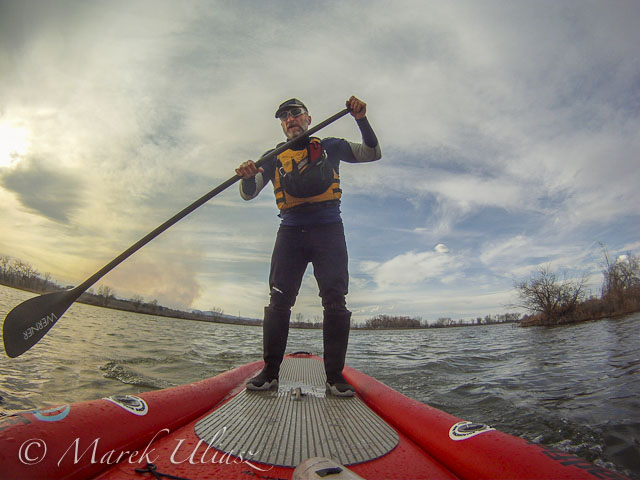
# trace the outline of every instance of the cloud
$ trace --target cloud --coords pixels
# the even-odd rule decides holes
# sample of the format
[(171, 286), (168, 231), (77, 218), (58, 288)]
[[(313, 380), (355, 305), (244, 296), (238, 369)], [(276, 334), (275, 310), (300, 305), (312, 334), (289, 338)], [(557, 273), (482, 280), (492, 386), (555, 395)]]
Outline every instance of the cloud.
[(146, 301), (158, 300), (162, 299), (161, 304), (187, 310), (200, 295), (202, 291), (202, 287), (198, 279), (196, 266), (201, 260), (202, 256), (200, 252), (189, 247), (179, 240), (172, 239), (162, 243), (163, 258), (148, 251), (139, 253), (136, 257), (131, 258), (107, 275), (100, 283), (107, 284), (113, 288), (117, 297), (124, 298), (129, 298), (136, 294), (142, 295)]
[(365, 261), (360, 264), (361, 270), (372, 277), (378, 288), (401, 288), (415, 284), (433, 281), (443, 283), (449, 283), (458, 277), (462, 264), (461, 259), (454, 256), (442, 253), (444, 245), (439, 248), (429, 251), (404, 253), (384, 262)]
[(68, 223), (72, 214), (83, 205), (83, 189), (81, 181), (77, 174), (67, 169), (54, 169), (37, 159), (31, 158), (21, 162), (14, 167), (0, 168), (0, 184), (9, 191), (14, 192), (21, 204), (30, 211), (54, 221), (62, 223)]
[(434, 247), (434, 251), (441, 254), (444, 254), (449, 252), (449, 248), (445, 245), (441, 243), (439, 244), (438, 244)]

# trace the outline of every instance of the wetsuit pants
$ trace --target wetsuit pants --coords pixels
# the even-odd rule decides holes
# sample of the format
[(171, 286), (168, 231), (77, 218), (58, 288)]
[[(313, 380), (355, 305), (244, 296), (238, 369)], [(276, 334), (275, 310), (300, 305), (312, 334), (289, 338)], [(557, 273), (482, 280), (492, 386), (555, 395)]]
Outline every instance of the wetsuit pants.
[(280, 226), (272, 255), (269, 281), (270, 289), (270, 307), (279, 311), (290, 310), (295, 303), (307, 264), (312, 263), (314, 273), (319, 289), (319, 295), (322, 299), (322, 304), (326, 313), (334, 313), (347, 312), (345, 297), (348, 292), (348, 258), (343, 223), (320, 224), (305, 226)]

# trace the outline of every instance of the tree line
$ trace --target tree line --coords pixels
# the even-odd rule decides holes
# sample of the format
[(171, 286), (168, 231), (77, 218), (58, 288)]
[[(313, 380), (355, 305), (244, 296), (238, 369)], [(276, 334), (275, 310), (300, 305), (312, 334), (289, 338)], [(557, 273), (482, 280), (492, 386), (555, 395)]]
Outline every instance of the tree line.
[(381, 315), (368, 319), (362, 324), (353, 325), (354, 328), (369, 329), (405, 329), (463, 327), (478, 325), (488, 325), (506, 323), (513, 323), (519, 321), (521, 317), (521, 313), (503, 313), (505, 314), (488, 315), (470, 320), (466, 319), (455, 320), (450, 317), (441, 317), (431, 323), (427, 320), (424, 320), (420, 317)]
[[(509, 313), (479, 317), (472, 320), (454, 320), (449, 317), (441, 317), (431, 323), (419, 317), (380, 315), (368, 319), (362, 324), (354, 324), (353, 328), (374, 329), (425, 328), (457, 327), (517, 322), (523, 326), (563, 324), (626, 314), (640, 311), (640, 257), (630, 253), (612, 259), (605, 247), (601, 244), (603, 257), (602, 264), (603, 281), (599, 298), (594, 296), (587, 290), (588, 276), (583, 274), (577, 279), (553, 272), (548, 265), (539, 267), (529, 279), (513, 284), (519, 302), (511, 307), (525, 309), (529, 313), (523, 316), (519, 313)], [(80, 297), (79, 302), (111, 308), (164, 316), (229, 323), (256, 324), (261, 322), (253, 320), (224, 316), (222, 310), (214, 308), (208, 314), (203, 312), (186, 312), (172, 309), (159, 305), (157, 300), (146, 302), (138, 295), (126, 300), (117, 298), (112, 288), (102, 284), (95, 292), (91, 290)], [(52, 281), (49, 273), (41, 274), (31, 265), (19, 259), (12, 259), (7, 256), (0, 256), (0, 284), (38, 293), (46, 293), (61, 290), (65, 288)], [(322, 328), (322, 320), (319, 316), (309, 322), (299, 312), (290, 325), (295, 328)]]
[(578, 278), (570, 278), (566, 275), (553, 272), (549, 266), (542, 266), (527, 280), (515, 283), (520, 308), (524, 308), (531, 313), (522, 319), (523, 326), (564, 324), (627, 314), (640, 311), (640, 257), (630, 253), (618, 256), (614, 261), (605, 247), (601, 245), (603, 257), (602, 266), (603, 280), (600, 297), (590, 295), (587, 289), (588, 275), (583, 275)]
[[(135, 295), (129, 299), (118, 298), (112, 287), (105, 285), (100, 285), (96, 290), (92, 289), (82, 294), (78, 301), (80, 303), (132, 312), (176, 318), (224, 323), (255, 324), (251, 319), (230, 319), (222, 314), (222, 310), (214, 309), (208, 314), (201, 312), (187, 312), (166, 307), (159, 304), (158, 300), (145, 301), (141, 295)], [(58, 291), (72, 287), (64, 287), (52, 281), (49, 273), (42, 275), (33, 266), (19, 259), (12, 259), (8, 256), (2, 255), (0, 259), (0, 284), (41, 294)]]
[(45, 293), (60, 290), (62, 287), (51, 281), (51, 274), (47, 273), (42, 275), (31, 265), (19, 259), (11, 259), (11, 257), (2, 255), (0, 258), (0, 284), (14, 287), (39, 293)]

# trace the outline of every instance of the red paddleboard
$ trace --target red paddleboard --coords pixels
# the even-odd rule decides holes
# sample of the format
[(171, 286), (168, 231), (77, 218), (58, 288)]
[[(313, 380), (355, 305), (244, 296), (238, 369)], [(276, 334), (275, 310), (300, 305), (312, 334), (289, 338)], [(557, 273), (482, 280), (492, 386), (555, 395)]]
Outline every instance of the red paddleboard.
[(0, 419), (0, 470), (2, 479), (149, 479), (158, 478), (207, 479), (286, 479), (301, 475), (305, 478), (325, 478), (406, 479), (621, 479), (627, 477), (592, 464), (575, 456), (498, 431), (489, 426), (466, 421), (411, 399), (355, 369), (345, 367), (344, 376), (356, 388), (357, 396), (340, 398), (325, 394), (322, 360), (306, 353), (286, 356), (281, 371), (278, 391), (250, 392), (244, 389), (245, 382), (262, 368), (263, 362), (253, 362), (201, 382), (132, 396), (113, 396), (98, 400), (18, 413)]

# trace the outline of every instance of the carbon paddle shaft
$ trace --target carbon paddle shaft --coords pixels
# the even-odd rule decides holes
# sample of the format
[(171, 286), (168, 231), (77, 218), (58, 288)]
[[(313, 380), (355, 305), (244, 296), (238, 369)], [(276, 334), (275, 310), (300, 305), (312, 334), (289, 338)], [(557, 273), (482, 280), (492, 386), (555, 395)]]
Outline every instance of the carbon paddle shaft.
[[(182, 210), (127, 249), (82, 283), (72, 289), (43, 295), (29, 299), (17, 306), (6, 316), (3, 326), (3, 339), (6, 353), (10, 357), (16, 357), (27, 351), (47, 333), (70, 306), (88, 289), (108, 273), (138, 250), (185, 217), (241, 179), (237, 174), (230, 178)], [(258, 160), (255, 164), (259, 167), (270, 159), (288, 149), (295, 142), (303, 138), (308, 137), (347, 114), (350, 110), (346, 108), (283, 144)]]

